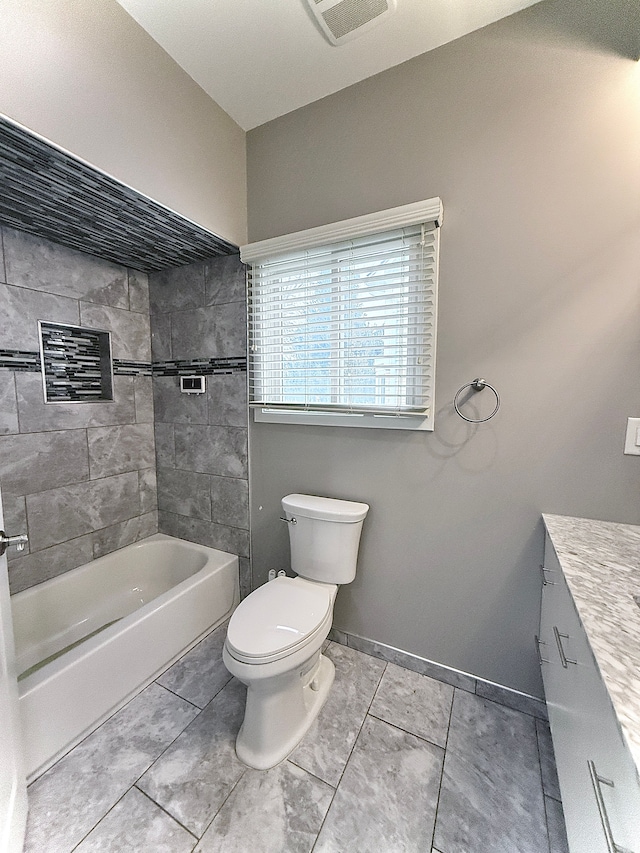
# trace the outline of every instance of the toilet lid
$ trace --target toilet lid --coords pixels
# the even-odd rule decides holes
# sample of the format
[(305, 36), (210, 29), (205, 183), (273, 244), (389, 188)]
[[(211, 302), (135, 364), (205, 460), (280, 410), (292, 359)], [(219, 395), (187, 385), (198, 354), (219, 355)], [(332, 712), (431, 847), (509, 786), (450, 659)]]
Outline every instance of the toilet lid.
[(325, 586), (286, 577), (281, 577), (264, 584), (243, 600), (232, 615), (227, 632), (227, 642), (231, 649), (246, 657), (264, 658), (302, 644), (320, 627), (331, 609), (333, 586)]

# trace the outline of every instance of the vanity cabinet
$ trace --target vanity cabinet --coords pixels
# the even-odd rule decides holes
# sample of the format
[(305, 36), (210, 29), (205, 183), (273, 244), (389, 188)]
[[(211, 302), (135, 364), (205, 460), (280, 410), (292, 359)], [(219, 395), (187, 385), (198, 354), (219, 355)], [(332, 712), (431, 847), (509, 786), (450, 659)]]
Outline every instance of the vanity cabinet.
[(570, 853), (640, 853), (640, 783), (636, 764), (623, 736), (611, 701), (550, 538), (546, 535), (540, 634), (537, 640), (566, 823)]

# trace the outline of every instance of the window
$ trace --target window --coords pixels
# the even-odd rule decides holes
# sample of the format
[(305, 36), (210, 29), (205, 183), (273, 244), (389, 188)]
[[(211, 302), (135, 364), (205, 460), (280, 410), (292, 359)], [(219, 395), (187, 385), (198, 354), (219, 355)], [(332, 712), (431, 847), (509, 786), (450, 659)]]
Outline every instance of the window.
[(439, 199), (435, 199), (242, 247), (241, 258), (249, 263), (249, 374), (250, 404), (257, 420), (408, 429), (433, 429), (439, 228), (443, 210)]

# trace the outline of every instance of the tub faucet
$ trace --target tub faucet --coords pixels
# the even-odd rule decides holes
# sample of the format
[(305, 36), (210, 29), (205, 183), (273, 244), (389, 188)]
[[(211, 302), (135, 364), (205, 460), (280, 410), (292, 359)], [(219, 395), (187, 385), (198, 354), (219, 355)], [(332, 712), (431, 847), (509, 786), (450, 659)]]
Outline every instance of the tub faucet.
[(7, 536), (3, 530), (0, 530), (0, 557), (3, 556), (7, 548), (12, 545), (16, 546), (17, 551), (23, 551), (28, 541), (28, 536), (25, 534), (20, 534), (16, 536)]

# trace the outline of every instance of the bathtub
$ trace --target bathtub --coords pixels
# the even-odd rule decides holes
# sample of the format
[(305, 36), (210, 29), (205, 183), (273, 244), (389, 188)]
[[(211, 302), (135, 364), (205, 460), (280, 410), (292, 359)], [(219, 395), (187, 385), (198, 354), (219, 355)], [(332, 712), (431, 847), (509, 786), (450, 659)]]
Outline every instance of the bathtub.
[(237, 556), (160, 534), (156, 534), (11, 597), (19, 682), (19, 704), (28, 780), (32, 781), (210, 631), (228, 617), (239, 601), (238, 564)]

